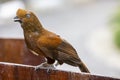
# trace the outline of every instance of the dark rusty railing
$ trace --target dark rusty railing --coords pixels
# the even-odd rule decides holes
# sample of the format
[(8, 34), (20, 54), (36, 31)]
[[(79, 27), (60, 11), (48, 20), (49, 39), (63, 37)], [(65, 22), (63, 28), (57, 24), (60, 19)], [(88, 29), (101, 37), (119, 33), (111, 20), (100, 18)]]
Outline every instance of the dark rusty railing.
[(43, 57), (39, 56), (37, 56), (31, 53), (27, 48), (25, 44), (23, 39), (0, 39), (0, 61), (5, 62), (9, 62), (22, 64), (33, 65), (37, 65), (45, 61)]
[(108, 77), (101, 76), (88, 74), (82, 73), (69, 72), (65, 71), (57, 70), (50, 70), (50, 71), (48, 74), (46, 69), (42, 69), (42, 68), (38, 70), (35, 70), (35, 65), (37, 65), (45, 61), (43, 57), (39, 56), (35, 56), (35, 55), (29, 52), (25, 45), (24, 40), (20, 39), (0, 39), (0, 80), (120, 80), (120, 79), (119, 79)]

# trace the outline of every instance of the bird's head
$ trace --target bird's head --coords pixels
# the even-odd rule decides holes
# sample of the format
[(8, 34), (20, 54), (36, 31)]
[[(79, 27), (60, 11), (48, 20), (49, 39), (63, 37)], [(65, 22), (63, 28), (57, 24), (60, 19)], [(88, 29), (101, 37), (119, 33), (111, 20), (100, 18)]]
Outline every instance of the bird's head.
[(42, 28), (42, 26), (40, 22), (33, 12), (26, 10), (22, 9), (18, 9), (16, 13), (16, 17), (14, 17), (14, 22), (19, 22), (24, 30), (32, 30), (33, 31), (38, 30)]
[(21, 22), (19, 23), (23, 24), (26, 23), (24, 24), (30, 23), (31, 25), (34, 21), (35, 24), (35, 22), (39, 22), (37, 18), (33, 12), (26, 10), (22, 9), (18, 9), (16, 13), (16, 17), (14, 17), (14, 21), (17, 22)]

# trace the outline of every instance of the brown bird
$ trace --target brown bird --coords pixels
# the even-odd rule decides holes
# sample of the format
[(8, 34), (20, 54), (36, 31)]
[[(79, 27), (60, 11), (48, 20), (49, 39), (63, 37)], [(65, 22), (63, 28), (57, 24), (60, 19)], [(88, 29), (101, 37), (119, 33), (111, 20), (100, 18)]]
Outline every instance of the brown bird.
[(38, 55), (40, 55), (46, 57), (47, 61), (48, 62), (43, 64), (45, 65), (45, 64), (49, 65), (47, 64), (52, 64), (57, 60), (60, 65), (63, 65), (61, 64), (66, 63), (73, 66), (79, 67), (82, 72), (86, 72), (89, 73), (89, 70), (88, 69), (78, 56), (76, 51), (72, 46), (71, 44), (70, 44), (59, 36), (54, 33), (49, 31), (44, 28), (43, 27), (42, 25), (34, 13), (30, 11), (22, 9), (18, 9), (17, 13), (15, 14), (17, 15), (14, 19), (15, 22), (19, 22), (21, 25), (21, 26), (23, 29), (25, 41), (27, 46), (30, 50)]

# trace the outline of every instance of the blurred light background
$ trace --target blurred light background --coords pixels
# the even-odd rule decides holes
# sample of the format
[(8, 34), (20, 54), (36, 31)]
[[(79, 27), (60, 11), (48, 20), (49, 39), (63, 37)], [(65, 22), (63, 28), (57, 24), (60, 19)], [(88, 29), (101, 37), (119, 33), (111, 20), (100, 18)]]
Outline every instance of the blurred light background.
[[(111, 25), (111, 23), (115, 24), (112, 21), (112, 17), (116, 16), (113, 14), (116, 13), (120, 8), (118, 8), (120, 4), (119, 0), (35, 0), (0, 0), (0, 38), (24, 38), (22, 30), (19, 23), (15, 23), (13, 22), (13, 18), (16, 14), (17, 9), (20, 8), (27, 9), (33, 11), (38, 16), (42, 23), (44, 27), (58, 34), (72, 44), (76, 49), (81, 59), (83, 60), (90, 70), (92, 74), (98, 74), (106, 76), (116, 77), (120, 78), (120, 48), (119, 48), (115, 45), (114, 38), (114, 33), (116, 29), (114, 31), (113, 29), (115, 25)], [(66, 70), (70, 71), (79, 72), (79, 68), (73, 67), (65, 64), (61, 66), (56, 67), (58, 69)], [(117, 20), (120, 21), (120, 18)]]

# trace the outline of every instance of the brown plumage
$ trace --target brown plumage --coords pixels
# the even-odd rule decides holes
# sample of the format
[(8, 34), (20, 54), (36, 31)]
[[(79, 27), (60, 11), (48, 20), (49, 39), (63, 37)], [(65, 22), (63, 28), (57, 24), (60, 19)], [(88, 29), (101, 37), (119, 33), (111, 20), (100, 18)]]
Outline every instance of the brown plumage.
[(47, 62), (48, 64), (52, 64), (57, 60), (59, 64), (67, 63), (68, 64), (74, 66), (79, 67), (82, 72), (89, 72), (89, 71), (85, 65), (80, 59), (77, 54), (76, 50), (70, 45), (72, 44), (70, 44), (59, 36), (54, 33), (51, 32), (43, 28), (43, 27), (38, 19), (33, 12), (21, 9), (18, 9), (18, 10), (16, 14), (17, 16), (15, 18), (15, 22), (20, 22), (21, 26), (23, 29), (25, 40), (27, 47), (32, 51), (33, 51), (39, 55), (43, 56), (47, 58)]

